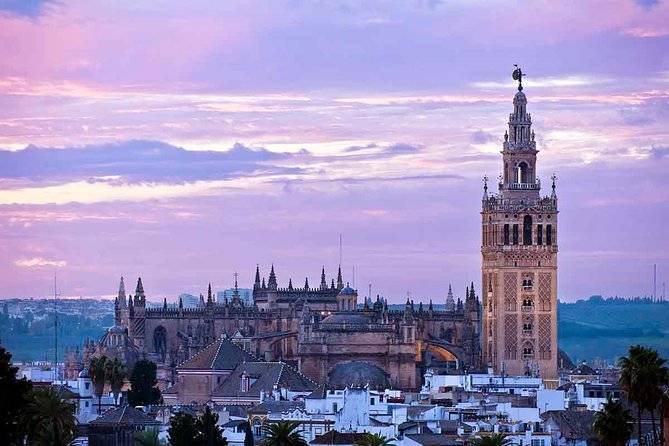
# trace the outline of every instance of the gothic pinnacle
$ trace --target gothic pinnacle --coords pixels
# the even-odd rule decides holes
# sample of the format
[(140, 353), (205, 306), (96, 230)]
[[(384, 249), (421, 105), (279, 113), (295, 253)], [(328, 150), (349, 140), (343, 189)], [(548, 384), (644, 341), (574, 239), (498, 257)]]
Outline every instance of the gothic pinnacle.
[(142, 296), (144, 295), (144, 291), (141, 277), (139, 277), (137, 282), (136, 289), (135, 291), (136, 295)]
[(325, 289), (327, 288), (327, 284), (326, 282), (324, 266), (322, 268), (321, 278), (321, 282), (320, 285), (321, 289)]

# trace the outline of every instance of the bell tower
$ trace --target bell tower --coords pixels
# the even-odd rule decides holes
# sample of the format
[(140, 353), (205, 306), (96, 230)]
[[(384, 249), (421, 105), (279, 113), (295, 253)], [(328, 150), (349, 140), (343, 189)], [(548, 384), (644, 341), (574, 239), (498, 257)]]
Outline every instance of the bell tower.
[(488, 194), (488, 179), (484, 177), (484, 193), (482, 201), (482, 238), (483, 342), (484, 362), (492, 366), (496, 373), (512, 375), (533, 375), (549, 380), (557, 380), (557, 220), (558, 212), (554, 175), (550, 196), (541, 196), (541, 184), (536, 171), (537, 153), (534, 133), (531, 127), (531, 116), (527, 111), (527, 99), (523, 91), (522, 82), (523, 72), (517, 67), (512, 77), (520, 82), (513, 100), (513, 113), (509, 115), (508, 129), (505, 133), (502, 154), (503, 170), (500, 176), (497, 194)]

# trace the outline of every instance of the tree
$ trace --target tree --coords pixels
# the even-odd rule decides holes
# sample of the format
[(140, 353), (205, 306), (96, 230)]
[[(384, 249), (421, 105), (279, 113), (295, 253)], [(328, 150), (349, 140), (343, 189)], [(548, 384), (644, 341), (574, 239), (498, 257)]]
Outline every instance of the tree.
[(496, 433), (498, 434), (492, 434), (488, 436), (473, 439), (470, 443), (473, 446), (506, 446), (512, 444), (512, 439), (506, 438), (504, 434)]
[(302, 438), (297, 430), (299, 426), (299, 422), (280, 422), (276, 423), (272, 423), (265, 427), (265, 439), (262, 446), (307, 446), (307, 442)]
[(24, 423), (28, 434), (28, 444), (38, 446), (68, 446), (73, 439), (76, 423), (74, 415), (75, 405), (64, 400), (59, 392), (50, 387), (35, 390), (26, 408)]
[(11, 354), (2, 347), (0, 347), (0, 444), (5, 445), (15, 445), (23, 443), (24, 431), (21, 422), (21, 415), (25, 412), (32, 386), (30, 382), (24, 378), (18, 380), (16, 376), (18, 368), (13, 366), (11, 362)]
[(114, 401), (115, 405), (120, 404), (118, 400), (127, 375), (124, 364), (117, 358), (115, 358), (111, 361), (108, 361), (106, 365), (107, 368), (106, 373), (107, 379), (109, 383), (114, 397)]
[(204, 414), (196, 420), (196, 427), (198, 432), (195, 443), (200, 446), (227, 446), (227, 440), (223, 437), (220, 429), (217, 424), (219, 418), (218, 414), (211, 412), (209, 406), (206, 406)]
[(633, 420), (629, 412), (620, 401), (614, 401), (609, 399), (603, 406), (601, 411), (596, 413), (594, 418), (593, 429), (600, 441), (603, 445), (618, 446), (625, 446), (631, 437), (633, 430), (632, 424)]
[(360, 440), (355, 443), (356, 446), (393, 446), (393, 441), (384, 436), (378, 434), (374, 434), (368, 433)]
[(627, 393), (629, 400), (635, 403), (637, 407), (637, 429), (639, 444), (642, 444), (641, 419), (644, 411), (650, 411), (652, 421), (654, 442), (658, 442), (655, 415), (655, 411), (661, 400), (661, 388), (669, 382), (669, 372), (665, 364), (665, 360), (661, 358), (655, 350), (638, 345), (630, 346), (628, 357), (624, 357), (619, 360), (621, 371), (620, 384)]
[(135, 434), (135, 445), (140, 446), (160, 446), (161, 443), (158, 437), (158, 431), (153, 429), (137, 432)]
[(98, 414), (101, 414), (101, 398), (104, 392), (104, 387), (107, 380), (107, 364), (108, 360), (106, 356), (102, 355), (103, 356), (91, 358), (88, 371), (93, 385), (93, 392), (96, 396), (98, 400)]
[(159, 404), (161, 400), (160, 390), (156, 386), (157, 382), (156, 377), (156, 364), (148, 360), (144, 359), (136, 362), (131, 374), (130, 379), (131, 388), (128, 394), (128, 400), (131, 405), (135, 406), (144, 405)]
[(170, 426), (168, 430), (168, 441), (171, 446), (191, 446), (198, 433), (195, 417), (186, 413), (180, 412), (171, 417), (170, 422)]

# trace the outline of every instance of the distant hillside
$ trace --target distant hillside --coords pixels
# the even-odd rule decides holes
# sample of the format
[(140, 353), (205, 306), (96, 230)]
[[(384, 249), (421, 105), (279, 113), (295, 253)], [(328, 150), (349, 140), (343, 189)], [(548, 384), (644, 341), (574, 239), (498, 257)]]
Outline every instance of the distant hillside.
[(630, 345), (641, 344), (657, 349), (663, 357), (669, 358), (669, 303), (653, 303), (647, 300), (603, 299), (599, 296), (594, 296), (587, 300), (580, 300), (574, 303), (560, 303), (558, 307), (558, 332), (559, 346), (567, 352), (573, 361), (599, 358), (609, 360), (625, 355)]

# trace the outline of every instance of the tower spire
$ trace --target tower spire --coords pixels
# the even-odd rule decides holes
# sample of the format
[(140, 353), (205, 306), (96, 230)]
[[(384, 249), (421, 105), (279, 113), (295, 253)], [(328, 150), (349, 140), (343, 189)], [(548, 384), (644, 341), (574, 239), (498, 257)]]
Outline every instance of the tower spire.
[(343, 282), (341, 268), (341, 263), (338, 268), (337, 281), (337, 289), (340, 290), (343, 288)]
[(325, 274), (324, 265), (322, 268), (321, 279), (320, 287), (322, 291), (323, 290), (327, 289), (327, 284)]
[(267, 283), (267, 287), (275, 290), (277, 287), (277, 281), (275, 273), (273, 264), (272, 264), (270, 273), (269, 278)]
[(259, 266), (257, 263), (256, 271), (255, 275), (254, 288), (259, 288), (261, 284), (260, 275)]
[(118, 302), (121, 307), (126, 307), (126, 294), (125, 289), (124, 280), (123, 276), (121, 276), (120, 281), (117, 299)]

